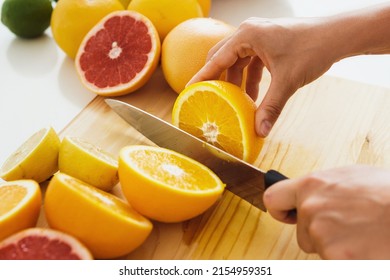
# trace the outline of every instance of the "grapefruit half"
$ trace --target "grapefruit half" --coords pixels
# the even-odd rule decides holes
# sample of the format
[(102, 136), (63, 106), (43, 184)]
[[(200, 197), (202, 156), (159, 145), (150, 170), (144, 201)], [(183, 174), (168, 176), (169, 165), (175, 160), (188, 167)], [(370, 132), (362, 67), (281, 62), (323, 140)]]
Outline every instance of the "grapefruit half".
[(158, 65), (160, 55), (161, 45), (158, 33), (151, 21), (140, 13), (133, 11), (116, 11), (109, 14), (94, 26), (87, 34), (83, 40), (78, 51), (75, 62), (77, 71), (83, 84), (91, 91), (99, 95), (106, 96), (118, 96), (130, 93), (142, 87), (149, 79)]
[(21, 231), (7, 238), (0, 243), (0, 260), (80, 260), (84, 259), (87, 260), (93, 259), (89, 250), (75, 238), (67, 234), (54, 230), (46, 228), (30, 228)]

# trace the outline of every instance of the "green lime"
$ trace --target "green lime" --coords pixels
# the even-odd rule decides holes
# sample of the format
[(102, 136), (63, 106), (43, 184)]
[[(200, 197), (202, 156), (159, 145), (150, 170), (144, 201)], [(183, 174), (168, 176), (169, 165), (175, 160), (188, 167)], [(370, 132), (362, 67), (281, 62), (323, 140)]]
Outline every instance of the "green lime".
[(2, 7), (1, 14), (1, 21), (6, 26), (16, 35), (25, 38), (32, 38), (40, 36), (50, 25), (51, 16), (53, 9), (51, 0), (5, 0)]

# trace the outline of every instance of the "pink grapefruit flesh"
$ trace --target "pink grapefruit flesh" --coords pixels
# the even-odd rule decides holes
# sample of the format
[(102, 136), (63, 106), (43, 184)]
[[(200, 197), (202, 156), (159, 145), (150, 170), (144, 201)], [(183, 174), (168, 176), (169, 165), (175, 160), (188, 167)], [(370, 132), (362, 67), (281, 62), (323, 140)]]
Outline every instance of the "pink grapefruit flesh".
[(99, 22), (86, 36), (80, 46), (76, 59), (76, 69), (84, 85), (93, 92), (100, 95), (111, 96), (117, 96), (129, 93), (141, 87), (147, 82), (157, 66), (160, 56), (160, 52), (161, 46), (157, 31), (149, 19), (139, 13), (132, 11), (117, 11), (108, 15)]
[(0, 260), (71, 260), (92, 259), (92, 256), (88, 249), (76, 239), (69, 235), (58, 231), (44, 228), (31, 228), (19, 232), (7, 238), (0, 243)]

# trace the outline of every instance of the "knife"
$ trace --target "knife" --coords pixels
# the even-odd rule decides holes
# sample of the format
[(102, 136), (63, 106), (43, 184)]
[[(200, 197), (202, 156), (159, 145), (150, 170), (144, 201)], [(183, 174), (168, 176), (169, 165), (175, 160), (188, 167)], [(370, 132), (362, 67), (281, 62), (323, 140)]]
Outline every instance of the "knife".
[(198, 161), (209, 168), (226, 184), (226, 188), (233, 193), (261, 210), (266, 211), (262, 197), (266, 188), (281, 180), (288, 178), (273, 169), (265, 172), (246, 162), (204, 141), (169, 123), (153, 115), (127, 103), (113, 99), (105, 99), (105, 102), (121, 117), (134, 128), (157, 145), (161, 147), (176, 151)]

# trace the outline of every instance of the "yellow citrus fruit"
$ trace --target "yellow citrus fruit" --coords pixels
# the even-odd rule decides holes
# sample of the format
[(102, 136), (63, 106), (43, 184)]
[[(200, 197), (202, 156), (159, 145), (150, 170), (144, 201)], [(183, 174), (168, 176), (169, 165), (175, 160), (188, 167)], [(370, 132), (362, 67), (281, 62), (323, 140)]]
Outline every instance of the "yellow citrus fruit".
[(256, 135), (254, 122), (256, 106), (253, 100), (239, 87), (233, 84), (223, 81), (203, 81), (191, 85), (182, 91), (175, 102), (172, 113), (172, 120), (174, 125), (203, 140), (208, 142), (233, 155), (248, 162), (253, 162), (257, 157), (263, 145), (263, 139)]
[(108, 192), (117, 184), (119, 180), (117, 171), (118, 167), (118, 163), (115, 157), (101, 148), (80, 138), (67, 136), (62, 141), (60, 148), (58, 160), (59, 169), (60, 171), (83, 181), (93, 186)]
[(183, 90), (187, 83), (201, 68), (205, 63), (209, 50), (217, 43), (234, 32), (235, 28), (225, 23), (215, 19), (209, 18), (197, 18), (195, 19), (190, 19), (176, 26), (167, 36), (162, 45), (161, 65), (164, 76), (168, 83), (175, 92), (179, 93)]
[(201, 214), (214, 204), (220, 198), (225, 186), (223, 183), (210, 169), (196, 161), (176, 152), (158, 147), (138, 145), (124, 147), (120, 152), (119, 161), (119, 176), (123, 194), (135, 210), (149, 218), (163, 222), (180, 222), (194, 217)]
[(35, 226), (40, 213), (41, 201), (41, 192), (39, 184), (33, 180), (16, 180), (14, 181), (0, 183), (0, 240), (1, 240), (23, 229)]
[(90, 260), (94, 258), (86, 247), (82, 243), (72, 236), (56, 230), (45, 228), (29, 228), (18, 232), (10, 236), (1, 242), (0, 243), (0, 259), (3, 260)]
[(158, 64), (160, 57), (161, 44), (157, 31), (150, 20), (146, 17), (138, 12), (125, 10), (113, 12), (106, 16), (90, 30), (84, 38), (77, 53), (76, 62), (76, 69), (82, 82), (88, 89), (97, 94), (105, 96), (117, 96), (127, 94), (136, 90), (146, 83), (154, 72)]
[(152, 22), (156, 28), (160, 36), (160, 39), (163, 40), (166, 36), (175, 26), (184, 21), (188, 19), (198, 17), (202, 17), (203, 15), (202, 9), (200, 5), (197, 0), (179, 0), (181, 1), (173, 0), (132, 0), (128, 7), (129, 10), (133, 10), (139, 12), (149, 18)]
[(105, 16), (111, 12), (124, 9), (123, 5), (117, 0), (60, 0), (56, 5), (53, 11), (51, 19), (51, 30), (54, 38), (59, 47), (71, 58), (74, 59), (78, 49), (84, 37), (93, 26)]
[(52, 127), (44, 128), (35, 133), (27, 140), (13, 153), (9, 156), (0, 169), (0, 177), (7, 181), (23, 179), (33, 179), (39, 183), (44, 181), (54, 174), (58, 169), (58, 155), (60, 143), (60, 139)]
[(115, 196), (91, 186), (75, 178), (60, 172), (54, 175), (48, 186), (45, 197), (44, 210), (49, 226), (55, 229), (62, 231), (75, 237), (88, 247), (95, 258), (102, 259), (107, 259), (119, 257), (129, 253), (138, 247), (146, 240), (152, 229), (152, 223), (147, 219), (139, 214), (126, 203)]
[(203, 14), (204, 17), (210, 16), (209, 15), (211, 7), (211, 2), (213, 1), (209, 0), (197, 0), (201, 7)]

